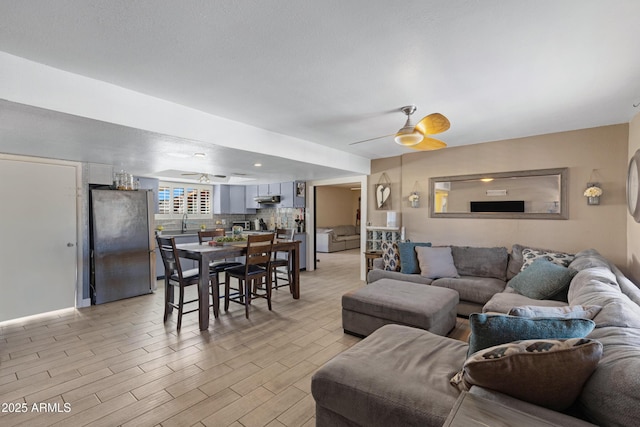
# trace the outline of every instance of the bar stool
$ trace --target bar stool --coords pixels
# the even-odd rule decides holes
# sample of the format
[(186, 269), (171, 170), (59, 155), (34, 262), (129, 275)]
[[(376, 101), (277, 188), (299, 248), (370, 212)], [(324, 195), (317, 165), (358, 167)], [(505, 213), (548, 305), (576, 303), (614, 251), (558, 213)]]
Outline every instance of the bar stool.
[[(245, 306), (245, 317), (249, 319), (249, 307), (252, 297), (259, 297), (267, 299), (268, 309), (272, 310), (271, 300), (272, 280), (270, 267), (274, 234), (248, 235), (246, 254), (246, 260), (244, 265), (227, 268), (225, 271), (225, 311), (228, 311), (230, 301), (236, 302)], [(233, 277), (238, 279), (238, 296), (232, 298), (230, 291), (230, 279)], [(258, 284), (262, 284), (264, 279), (266, 287), (264, 294), (258, 293)]]
[[(165, 269), (165, 293), (164, 316), (164, 322), (167, 321), (169, 313), (175, 308), (178, 310), (177, 330), (181, 330), (182, 316), (185, 314), (198, 311), (198, 307), (184, 312), (185, 304), (197, 303), (200, 300), (197, 298), (185, 301), (185, 288), (189, 286), (198, 285), (199, 281), (199, 270), (196, 268), (183, 271), (180, 262), (176, 247), (174, 238), (157, 236), (158, 247), (160, 251)], [(174, 303), (174, 288), (178, 288), (179, 292), (178, 302)], [(217, 317), (217, 310), (214, 304), (214, 316)]]
[[(293, 293), (292, 278), (292, 273), (291, 262), (288, 251), (284, 252), (274, 252), (271, 264), (271, 268), (273, 276), (273, 288), (278, 289), (279, 287), (288, 286), (291, 294)], [(276, 229), (276, 239), (282, 241), (293, 241), (294, 239), (295, 229)], [(285, 284), (278, 284), (278, 268), (286, 270), (286, 277), (280, 278), (288, 282)]]

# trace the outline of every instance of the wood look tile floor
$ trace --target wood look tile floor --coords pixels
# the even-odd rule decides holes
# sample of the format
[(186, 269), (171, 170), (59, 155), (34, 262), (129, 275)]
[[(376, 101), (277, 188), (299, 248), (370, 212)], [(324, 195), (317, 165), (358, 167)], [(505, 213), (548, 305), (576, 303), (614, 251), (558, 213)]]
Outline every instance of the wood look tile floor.
[[(196, 313), (184, 315), (181, 333), (176, 332), (175, 314), (164, 325), (162, 281), (155, 294), (74, 310), (66, 310), (20, 321), (0, 323), (0, 426), (7, 426), (227, 426), (315, 426), (315, 405), (310, 392), (310, 378), (317, 369), (334, 356), (360, 340), (343, 332), (341, 325), (341, 294), (364, 285), (359, 279), (359, 250), (319, 255), (318, 271), (301, 273), (301, 300), (293, 300), (285, 287), (273, 292), (273, 311), (269, 312), (263, 299), (252, 302), (249, 321), (244, 316), (244, 307), (232, 303), (229, 312), (214, 320), (212, 315), (209, 331), (199, 332)], [(468, 338), (468, 323), (461, 318), (450, 336), (464, 340)]]

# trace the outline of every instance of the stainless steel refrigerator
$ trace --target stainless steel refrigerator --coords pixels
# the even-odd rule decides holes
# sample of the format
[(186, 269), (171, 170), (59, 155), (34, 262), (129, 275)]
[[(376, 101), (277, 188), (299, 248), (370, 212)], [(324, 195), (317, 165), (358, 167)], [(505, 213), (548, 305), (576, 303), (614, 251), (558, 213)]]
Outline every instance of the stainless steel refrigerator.
[(127, 191), (92, 189), (90, 193), (90, 237), (91, 259), (91, 298), (94, 305), (150, 293), (155, 289), (155, 254), (154, 223), (154, 199), (152, 191)]

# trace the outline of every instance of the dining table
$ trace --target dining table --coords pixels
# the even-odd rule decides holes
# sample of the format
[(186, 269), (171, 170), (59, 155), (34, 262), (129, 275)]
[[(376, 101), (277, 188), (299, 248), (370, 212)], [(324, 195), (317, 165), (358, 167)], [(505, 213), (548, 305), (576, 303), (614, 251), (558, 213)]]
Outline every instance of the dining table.
[[(247, 246), (246, 242), (233, 243), (222, 246), (215, 246), (205, 243), (185, 243), (176, 245), (177, 252), (180, 257), (198, 261), (199, 275), (198, 292), (199, 310), (199, 327), (201, 331), (207, 330), (209, 326), (209, 264), (214, 261), (231, 258), (240, 257), (246, 254)], [(294, 299), (300, 299), (300, 241), (279, 240), (275, 240), (271, 251), (288, 252), (292, 270), (292, 295)]]

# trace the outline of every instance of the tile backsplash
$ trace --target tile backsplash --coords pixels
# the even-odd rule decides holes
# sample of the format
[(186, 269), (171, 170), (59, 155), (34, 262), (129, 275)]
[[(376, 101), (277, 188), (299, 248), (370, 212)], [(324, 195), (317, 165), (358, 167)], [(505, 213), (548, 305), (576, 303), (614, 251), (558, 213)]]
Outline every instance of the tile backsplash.
[[(263, 219), (269, 229), (282, 228), (294, 228), (298, 229), (302, 227), (300, 231), (304, 232), (306, 228), (303, 221), (301, 224), (300, 220), (304, 220), (305, 216), (305, 208), (267, 208), (265, 209), (258, 209), (256, 214), (238, 214), (214, 215), (209, 219), (196, 219), (188, 218), (188, 229), (197, 229), (204, 224), (207, 229), (220, 228), (230, 229), (234, 221), (252, 221), (256, 219)], [(181, 229), (181, 218), (174, 219), (161, 219), (155, 220), (156, 227), (161, 225), (167, 230), (177, 230)], [(298, 223), (295, 222), (298, 218)]]

